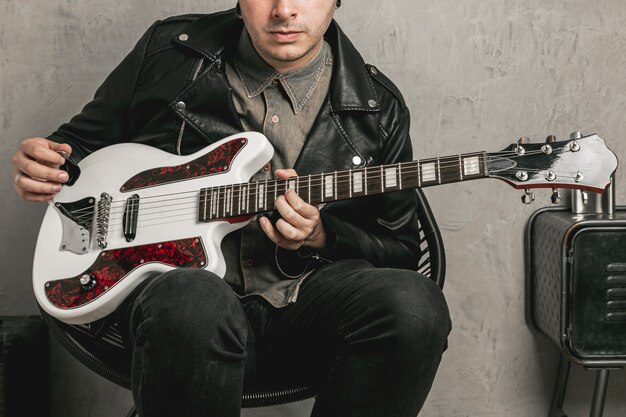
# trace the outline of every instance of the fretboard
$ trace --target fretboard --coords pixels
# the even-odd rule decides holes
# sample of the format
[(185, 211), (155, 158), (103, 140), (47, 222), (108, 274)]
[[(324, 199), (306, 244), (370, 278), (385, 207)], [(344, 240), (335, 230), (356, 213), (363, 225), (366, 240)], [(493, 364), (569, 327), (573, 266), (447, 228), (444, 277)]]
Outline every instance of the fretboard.
[(294, 177), (287, 179), (275, 179), (204, 188), (200, 190), (199, 203), (199, 221), (205, 222), (232, 217), (245, 216), (270, 211), (275, 208), (275, 200), (289, 189), (293, 189), (305, 202), (313, 205), (354, 198), (397, 191), (482, 178), (486, 176), (484, 164), (485, 152), (474, 153), (415, 161)]

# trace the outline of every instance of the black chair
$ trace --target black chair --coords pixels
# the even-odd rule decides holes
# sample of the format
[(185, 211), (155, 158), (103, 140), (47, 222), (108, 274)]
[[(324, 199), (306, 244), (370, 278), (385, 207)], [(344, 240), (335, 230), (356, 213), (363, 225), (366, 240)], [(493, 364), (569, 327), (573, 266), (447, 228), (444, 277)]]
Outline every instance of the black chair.
[[(95, 372), (117, 385), (130, 389), (130, 373), (131, 365), (123, 339), (116, 323), (104, 322), (85, 325), (68, 325), (42, 312), (44, 319), (53, 335), (77, 359)], [(421, 243), (421, 258), (417, 271), (434, 280), (442, 289), (445, 277), (445, 256), (442, 238), (434, 217), (423, 191), (418, 189), (417, 196), (419, 209), (418, 214)], [(311, 385), (287, 386), (246, 389), (243, 394), (242, 407), (247, 408), (263, 407), (289, 403), (303, 400), (314, 397), (318, 391)], [(134, 408), (129, 412), (128, 417), (136, 416), (136, 412)]]

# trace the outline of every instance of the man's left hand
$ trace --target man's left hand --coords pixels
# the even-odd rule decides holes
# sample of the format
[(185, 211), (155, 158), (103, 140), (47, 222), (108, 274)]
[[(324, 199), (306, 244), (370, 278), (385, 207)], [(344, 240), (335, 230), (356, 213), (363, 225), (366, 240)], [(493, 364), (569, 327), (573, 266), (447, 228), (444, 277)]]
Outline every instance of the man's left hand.
[[(290, 250), (296, 250), (303, 246), (311, 247), (321, 249), (325, 248), (326, 244), (326, 234), (321, 221), (319, 210), (316, 206), (311, 205), (302, 200), (294, 190), (290, 189), (284, 195), (277, 198), (275, 206), (282, 218), (277, 221), (275, 228), (267, 217), (261, 217), (260, 224), (269, 239), (281, 247)], [(282, 179), (298, 176), (294, 169), (285, 169), (275, 171), (276, 177)]]

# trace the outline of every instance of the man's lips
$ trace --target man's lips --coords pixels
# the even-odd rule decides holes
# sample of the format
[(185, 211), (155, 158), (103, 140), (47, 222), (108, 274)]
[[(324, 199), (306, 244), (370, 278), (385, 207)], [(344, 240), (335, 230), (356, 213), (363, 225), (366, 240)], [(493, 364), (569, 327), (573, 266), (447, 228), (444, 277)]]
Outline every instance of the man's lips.
[(299, 31), (271, 31), (270, 33), (272, 37), (276, 40), (280, 42), (288, 42), (297, 40), (299, 37), (303, 32)]

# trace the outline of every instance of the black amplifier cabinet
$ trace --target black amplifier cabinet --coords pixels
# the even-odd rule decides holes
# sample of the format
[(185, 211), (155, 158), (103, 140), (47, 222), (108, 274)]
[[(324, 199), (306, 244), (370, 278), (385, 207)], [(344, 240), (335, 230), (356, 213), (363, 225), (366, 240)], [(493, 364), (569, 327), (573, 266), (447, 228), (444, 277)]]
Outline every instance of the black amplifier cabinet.
[(526, 316), (528, 323), (557, 342), (567, 360), (590, 368), (623, 367), (626, 363), (626, 207), (617, 207), (613, 215), (593, 214), (574, 214), (566, 208), (542, 208), (531, 216), (526, 231)]
[(21, 417), (28, 416), (45, 417), (50, 415), (49, 376), (49, 359), (47, 329), (40, 316), (22, 317), (0, 317), (0, 417)]

